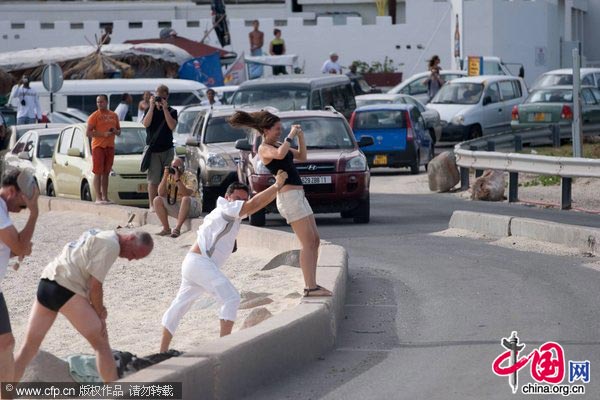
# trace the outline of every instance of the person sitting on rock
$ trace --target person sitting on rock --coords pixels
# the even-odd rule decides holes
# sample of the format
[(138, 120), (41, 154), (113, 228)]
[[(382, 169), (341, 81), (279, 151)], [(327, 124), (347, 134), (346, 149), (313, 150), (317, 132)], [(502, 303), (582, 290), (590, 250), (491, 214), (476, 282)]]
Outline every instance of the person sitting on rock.
[(179, 292), (162, 318), (162, 324), (163, 328), (160, 352), (167, 351), (179, 322), (199, 297), (205, 293), (216, 297), (221, 305), (220, 314), (220, 337), (225, 336), (231, 333), (240, 303), (240, 296), (238, 291), (220, 269), (234, 249), (236, 238), (240, 228), (241, 221), (249, 215), (262, 209), (275, 200), (277, 193), (287, 178), (287, 173), (280, 170), (275, 178), (275, 183), (249, 200), (250, 189), (244, 183), (234, 182), (228, 187), (224, 197), (218, 197), (216, 208), (204, 218), (203, 224), (199, 228), (196, 242), (192, 246), (182, 263), (182, 279)]

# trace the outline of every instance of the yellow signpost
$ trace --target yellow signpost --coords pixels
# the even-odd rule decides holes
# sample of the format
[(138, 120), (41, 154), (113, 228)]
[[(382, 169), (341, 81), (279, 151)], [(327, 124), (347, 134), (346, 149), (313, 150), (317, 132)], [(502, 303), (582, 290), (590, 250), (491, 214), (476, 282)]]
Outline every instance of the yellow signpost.
[(483, 70), (483, 57), (469, 56), (468, 59), (468, 75), (471, 76), (476, 76), (483, 75), (484, 71)]

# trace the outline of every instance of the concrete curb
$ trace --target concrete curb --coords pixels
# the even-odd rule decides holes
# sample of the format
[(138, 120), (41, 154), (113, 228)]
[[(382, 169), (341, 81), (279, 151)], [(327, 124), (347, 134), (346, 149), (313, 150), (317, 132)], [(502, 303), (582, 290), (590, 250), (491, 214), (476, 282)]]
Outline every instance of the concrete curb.
[(450, 228), (467, 230), (496, 238), (510, 236), (510, 224), (513, 217), (465, 211), (454, 211), (451, 217), (449, 225)]
[[(319, 253), (317, 275), (319, 284), (333, 291), (333, 296), (329, 298), (303, 298), (300, 304), (295, 308), (276, 315), (250, 328), (238, 331), (231, 335), (205, 343), (180, 357), (173, 358), (129, 376), (122, 382), (183, 382), (183, 399), (236, 399), (262, 384), (273, 381), (330, 350), (336, 341), (338, 327), (343, 317), (348, 269), (348, 254), (343, 247), (322, 241)], [(124, 226), (133, 215), (134, 225), (160, 224), (156, 215), (145, 210), (132, 207), (97, 205), (86, 202), (44, 197), (44, 211), (74, 211), (91, 213), (107, 218), (118, 220)], [(259, 247), (279, 252), (285, 252), (301, 247), (294, 234), (246, 225), (242, 225), (238, 238), (238, 247)], [(203, 220), (194, 218), (183, 229), (196, 230)]]

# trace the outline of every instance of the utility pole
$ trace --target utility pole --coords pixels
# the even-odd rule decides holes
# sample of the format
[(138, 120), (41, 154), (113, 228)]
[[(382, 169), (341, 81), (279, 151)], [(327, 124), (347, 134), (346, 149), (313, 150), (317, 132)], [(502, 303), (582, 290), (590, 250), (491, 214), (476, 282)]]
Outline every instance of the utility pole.
[(451, 63), (451, 69), (456, 70), (462, 69), (460, 60), (465, 58), (464, 55), (464, 49), (463, 45), (464, 39), (463, 0), (451, 0), (451, 8), (452, 12), (450, 18), (450, 25), (451, 51), (450, 53), (452, 62)]
[(582, 138), (581, 101), (580, 92), (581, 94), (580, 66), (580, 56), (578, 48), (572, 50), (573, 60), (573, 111), (572, 134), (573, 157), (583, 157)]

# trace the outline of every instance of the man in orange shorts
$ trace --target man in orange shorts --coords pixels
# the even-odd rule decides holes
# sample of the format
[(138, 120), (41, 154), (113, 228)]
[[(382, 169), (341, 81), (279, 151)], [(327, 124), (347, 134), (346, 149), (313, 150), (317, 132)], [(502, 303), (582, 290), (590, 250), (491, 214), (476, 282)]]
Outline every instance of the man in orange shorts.
[(108, 99), (106, 95), (99, 95), (96, 100), (98, 110), (93, 113), (88, 119), (87, 126), (87, 136), (92, 138), (92, 155), (94, 179), (93, 183), (96, 196), (96, 204), (110, 204), (107, 193), (109, 176), (113, 164), (115, 151), (115, 137), (121, 134), (118, 114), (108, 109)]

